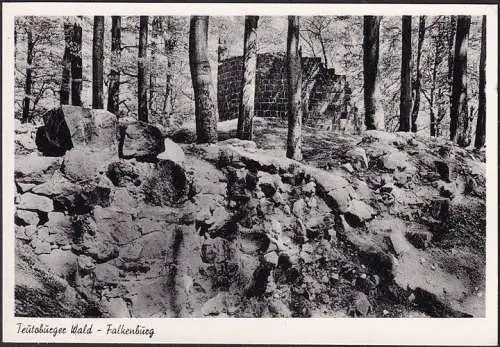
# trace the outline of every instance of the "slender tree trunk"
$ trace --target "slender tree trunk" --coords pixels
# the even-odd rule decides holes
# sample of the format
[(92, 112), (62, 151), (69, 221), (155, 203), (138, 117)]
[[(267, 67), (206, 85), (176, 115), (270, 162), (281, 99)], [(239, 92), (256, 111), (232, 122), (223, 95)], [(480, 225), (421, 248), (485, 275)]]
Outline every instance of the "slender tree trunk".
[(71, 62), (71, 70), (72, 82), (71, 95), (72, 105), (77, 106), (82, 106), (81, 94), (82, 86), (82, 29), (79, 23), (74, 23), (73, 28), (73, 35), (71, 51), (72, 51)]
[(467, 58), (468, 40), (471, 16), (458, 16), (457, 23), (457, 27), (455, 41), (455, 50), (453, 68), (453, 79), (450, 114), (450, 139), (455, 142), (460, 146), (465, 147), (470, 143), (467, 134), (469, 125), (467, 93)]
[(109, 81), (107, 110), (115, 115), (119, 115), (119, 100), (120, 78), (121, 52), (121, 16), (112, 16), (111, 41), (111, 64)]
[(103, 52), (104, 40), (104, 16), (94, 16), (93, 38), (92, 61), (92, 107), (95, 109), (104, 109), (103, 94), (103, 64), (104, 56)]
[(373, 16), (364, 16), (363, 39), (364, 93), (365, 117), (365, 123), (367, 131), (376, 129), (380, 130), (384, 130), (385, 128), (383, 111), (378, 106), (378, 102), (375, 97), (375, 93), (377, 89), (377, 77), (379, 54), (379, 32), (381, 17)]
[(287, 157), (296, 160), (302, 160), (301, 144), (302, 138), (301, 132), (302, 122), (302, 80), (301, 53), (299, 49), (299, 16), (288, 16), (287, 54), (287, 76), (288, 98), (288, 120)]
[(242, 91), (242, 95), (240, 105), (237, 132), (238, 138), (246, 140), (251, 140), (253, 137), (253, 123), (254, 111), (255, 89), (256, 68), (257, 60), (257, 29), (259, 17), (257, 16), (246, 16), (245, 19), (244, 46), (244, 53), (243, 57), (244, 61), (244, 79)]
[(143, 122), (148, 122), (148, 81), (147, 56), (148, 27), (148, 16), (140, 16), (139, 42), (138, 65), (138, 119)]
[(412, 54), (411, 33), (411, 24), (412, 20), (411, 16), (402, 16), (402, 48), (401, 71), (401, 84), (400, 107), (399, 131), (403, 131), (407, 132), (410, 131), (410, 116), (412, 100), (411, 87), (411, 59)]
[[(172, 83), (172, 71), (171, 73), (172, 65), (172, 52), (174, 47), (174, 43), (172, 39), (165, 35), (164, 40), (164, 53), (166, 60), (166, 66), (167, 68), (165, 74), (165, 92), (162, 110), (163, 110), (163, 114), (167, 112), (167, 106), (170, 99), (171, 101)], [(166, 25), (168, 29), (168, 16)], [(168, 30), (165, 30), (164, 33), (168, 33)]]
[(486, 125), (486, 96), (485, 94), (486, 76), (486, 17), (484, 14), (482, 18), (481, 41), (481, 46), (479, 68), (479, 90), (478, 111), (478, 115), (476, 128), (475, 141), (475, 148), (480, 148), (485, 145)]
[(422, 76), (420, 68), (420, 64), (422, 52), (422, 47), (425, 35), (425, 16), (420, 16), (419, 20), (418, 43), (417, 49), (416, 68), (415, 93), (415, 98), (413, 103), (413, 107), (411, 117), (411, 131), (416, 133), (417, 129), (417, 122), (420, 106), (421, 79)]
[(430, 136), (435, 138), (436, 134), (436, 130), (437, 126), (436, 121), (436, 117), (434, 109), (435, 92), (437, 80), (437, 69), (440, 61), (439, 54), (440, 46), (437, 41), (435, 44), (434, 57), (432, 72), (431, 88), (430, 93), (429, 101), (430, 115)]
[(154, 114), (157, 108), (155, 103), (156, 85), (157, 58), (159, 43), (159, 34), (161, 30), (162, 25), (161, 21), (161, 17), (153, 17), (151, 27), (151, 40), (150, 47), (151, 45), (150, 53), (151, 51), (150, 62), (149, 85), (149, 109), (152, 114)]
[(217, 123), (218, 119), (215, 101), (215, 91), (212, 82), (211, 68), (208, 57), (208, 30), (209, 16), (192, 16), (190, 22), (189, 49), (189, 58), (193, 89), (194, 89), (196, 126), (197, 143), (217, 143)]
[(60, 105), (66, 105), (70, 103), (71, 85), (71, 48), (70, 50), (72, 39), (72, 26), (65, 21), (63, 25), (64, 31), (65, 46), (63, 58), (63, 62), (62, 79), (60, 93)]
[(319, 34), (319, 39), (322, 50), (322, 52), (325, 64), (325, 68), (328, 68), (328, 61), (326, 52), (326, 48), (325, 47), (323, 38), (321, 34)]
[[(452, 93), (453, 75), (454, 53), (454, 48), (456, 28), (456, 16), (451, 15), (450, 18), (448, 30), (448, 75), (447, 73), (448, 88), (447, 92), (448, 92), (449, 100), (450, 106), (452, 102)], [(451, 108), (448, 108), (447, 114), (450, 112)], [(450, 117), (451, 119), (451, 114)]]
[(26, 28), (27, 38), (27, 63), (26, 68), (25, 91), (25, 95), (23, 101), (23, 111), (22, 122), (25, 123), (30, 120), (30, 102), (32, 97), (31, 93), (32, 87), (32, 75), (33, 53), (34, 43), (32, 30), (29, 26)]

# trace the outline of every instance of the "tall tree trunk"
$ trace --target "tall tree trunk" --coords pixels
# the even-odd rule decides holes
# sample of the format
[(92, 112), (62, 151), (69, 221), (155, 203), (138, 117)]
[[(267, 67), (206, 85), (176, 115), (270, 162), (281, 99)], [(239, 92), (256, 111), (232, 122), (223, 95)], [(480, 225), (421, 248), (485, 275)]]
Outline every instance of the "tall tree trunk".
[(92, 108), (97, 109), (104, 109), (103, 94), (103, 63), (104, 57), (103, 53), (104, 39), (104, 16), (94, 16), (93, 38), (92, 61)]
[(119, 115), (119, 100), (120, 78), (121, 52), (121, 16), (112, 16), (111, 41), (111, 64), (109, 81), (107, 110), (115, 115)]
[(60, 91), (60, 105), (66, 105), (70, 103), (71, 85), (71, 54), (72, 32), (72, 27), (65, 19), (63, 26), (64, 30), (65, 50), (64, 48), (63, 62), (62, 79)]
[(156, 110), (155, 100), (155, 93), (157, 60), (157, 56), (159, 44), (158, 40), (162, 25), (161, 21), (161, 17), (153, 17), (151, 27), (151, 40), (150, 47), (151, 45), (150, 53), (151, 51), (150, 61), (149, 84), (149, 109), (152, 114), (154, 114)]
[(485, 93), (486, 77), (486, 73), (485, 69), (486, 65), (486, 17), (484, 14), (482, 18), (481, 41), (481, 46), (479, 68), (479, 90), (478, 111), (478, 115), (476, 127), (475, 142), (475, 148), (480, 148), (484, 146), (485, 142), (486, 128), (486, 97)]
[(27, 26), (26, 28), (27, 38), (27, 52), (25, 88), (25, 95), (23, 101), (23, 111), (22, 122), (25, 123), (30, 120), (30, 102), (32, 95), (31, 96), (32, 84), (32, 75), (33, 53), (34, 43), (33, 39), (33, 35), (31, 27)]
[(319, 36), (319, 39), (322, 50), (322, 52), (325, 64), (325, 68), (328, 68), (328, 61), (327, 57), (326, 50), (324, 43), (323, 37), (322, 37), (321, 33), (317, 36)]
[(457, 27), (455, 41), (455, 48), (453, 68), (453, 79), (450, 114), (450, 139), (455, 142), (460, 146), (465, 147), (469, 145), (469, 140), (467, 134), (469, 125), (467, 91), (467, 55), (469, 31), (471, 20), (471, 16), (458, 16), (457, 23)]
[(301, 55), (299, 48), (299, 16), (288, 16), (287, 52), (287, 76), (288, 98), (288, 127), (287, 148), (286, 157), (296, 160), (302, 160), (301, 144), (302, 140), (301, 130), (302, 126), (302, 78)]
[(401, 71), (401, 84), (400, 107), (399, 131), (403, 131), (407, 132), (410, 131), (410, 116), (412, 100), (411, 87), (411, 59), (412, 54), (411, 33), (411, 24), (412, 20), (411, 16), (402, 16), (402, 48)]
[(379, 32), (381, 17), (377, 16), (364, 16), (363, 41), (364, 93), (365, 123), (367, 130), (372, 130), (376, 129), (380, 130), (384, 130), (385, 126), (384, 121), (384, 115), (378, 104), (375, 95), (377, 88), (377, 77), (379, 54)]
[(73, 35), (71, 51), (72, 51), (71, 60), (71, 70), (72, 82), (71, 95), (72, 105), (77, 106), (82, 106), (81, 94), (82, 86), (82, 29), (80, 23), (74, 23), (73, 28)]
[(257, 29), (259, 17), (257, 16), (246, 16), (245, 19), (244, 46), (244, 79), (240, 104), (237, 131), (238, 138), (246, 140), (251, 140), (253, 137), (253, 123), (254, 111), (255, 89), (256, 68), (257, 60)]
[(166, 60), (165, 85), (165, 92), (162, 110), (164, 114), (167, 112), (167, 106), (170, 99), (171, 101), (172, 83), (172, 74), (171, 70), (172, 66), (172, 52), (174, 48), (174, 43), (173, 39), (168, 36), (169, 34), (169, 19), (170, 18), (166, 17), (166, 30), (164, 30), (164, 53)]
[(138, 65), (138, 119), (143, 122), (148, 122), (148, 81), (147, 56), (148, 27), (148, 16), (140, 16), (139, 42)]
[[(440, 50), (441, 46), (437, 42), (435, 43), (434, 58), (432, 72), (431, 88), (430, 93), (429, 101), (430, 115), (430, 136), (435, 138), (437, 127), (436, 116), (434, 108), (435, 92), (437, 81), (437, 70), (440, 60)], [(439, 92), (438, 95), (439, 98)], [(439, 115), (439, 109), (438, 112)]]
[(189, 59), (195, 102), (196, 134), (198, 143), (217, 143), (217, 123), (218, 119), (215, 101), (215, 91), (212, 82), (211, 68), (208, 57), (208, 30), (209, 16), (192, 16), (190, 22), (189, 47)]
[[(450, 105), (451, 105), (452, 99), (453, 72), (454, 54), (454, 48), (456, 28), (456, 23), (457, 17), (452, 15), (450, 17), (448, 29), (448, 66), (447, 81), (448, 89), (447, 91)], [(447, 113), (450, 113), (451, 109), (449, 107)]]
[(411, 117), (411, 131), (416, 133), (417, 129), (417, 122), (420, 106), (421, 79), (422, 76), (420, 68), (420, 64), (422, 52), (422, 47), (425, 35), (425, 16), (420, 16), (419, 20), (418, 43), (417, 49), (416, 68), (416, 77), (415, 84), (414, 88), (415, 98), (413, 102), (413, 107)]

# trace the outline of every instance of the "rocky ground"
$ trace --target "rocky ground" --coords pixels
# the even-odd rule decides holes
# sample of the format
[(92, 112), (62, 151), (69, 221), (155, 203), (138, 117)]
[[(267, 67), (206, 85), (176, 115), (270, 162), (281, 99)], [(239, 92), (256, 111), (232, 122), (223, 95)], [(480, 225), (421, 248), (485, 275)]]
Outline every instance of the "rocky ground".
[(272, 119), (255, 119), (255, 142), (234, 140), (235, 121), (220, 123), (220, 142), (216, 145), (193, 145), (193, 129), (187, 128), (166, 135), (154, 127), (126, 119), (117, 120), (108, 112), (68, 107), (49, 116), (43, 129), (17, 123), (15, 173), (16, 190), (16, 248), (15, 295), (17, 316), (84, 317), (424, 317), (463, 317), (484, 315), (485, 257), (485, 153), (458, 148), (444, 139), (424, 139), (413, 134), (370, 131), (358, 136), (304, 128), (304, 161), (299, 163), (285, 158), (286, 125)]

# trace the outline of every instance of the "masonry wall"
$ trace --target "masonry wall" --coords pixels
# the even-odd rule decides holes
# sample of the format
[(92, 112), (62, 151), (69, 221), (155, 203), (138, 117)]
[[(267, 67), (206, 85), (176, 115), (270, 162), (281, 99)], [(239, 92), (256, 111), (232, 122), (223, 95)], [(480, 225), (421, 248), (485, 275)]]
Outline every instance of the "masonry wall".
[[(333, 69), (325, 69), (320, 58), (304, 57), (302, 63), (304, 119), (305, 123), (313, 126), (317, 123), (334, 122), (346, 117), (349, 108), (350, 90), (347, 85), (345, 76), (336, 75)], [(266, 54), (258, 54), (257, 61), (255, 103), (255, 115), (259, 117), (287, 117), (287, 89), (285, 56), (281, 54)], [(222, 121), (238, 117), (243, 79), (243, 57), (231, 57), (219, 63), (218, 70), (218, 99), (219, 119)]]

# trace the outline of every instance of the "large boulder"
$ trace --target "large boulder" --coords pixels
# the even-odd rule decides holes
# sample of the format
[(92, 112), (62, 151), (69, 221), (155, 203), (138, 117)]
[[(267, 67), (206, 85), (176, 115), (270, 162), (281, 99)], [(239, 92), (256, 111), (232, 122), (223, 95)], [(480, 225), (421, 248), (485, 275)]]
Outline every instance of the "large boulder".
[(136, 160), (153, 162), (157, 160), (156, 156), (165, 151), (165, 145), (161, 131), (156, 127), (149, 124), (136, 122), (138, 123), (126, 124), (120, 126), (119, 153), (120, 157), (127, 159), (136, 158)]
[(184, 152), (181, 147), (170, 139), (169, 138), (165, 138), (164, 143), (165, 147), (165, 151), (161, 153), (157, 156), (158, 159), (169, 160), (170, 160), (180, 165), (182, 165), (185, 160), (185, 156)]
[(68, 105), (64, 105), (59, 108), (50, 111), (44, 116), (45, 125), (39, 128), (36, 137), (36, 143), (39, 149), (44, 155), (51, 156), (61, 156), (76, 145), (93, 146), (100, 148), (104, 148), (115, 147), (117, 140), (117, 119), (115, 115), (105, 110), (97, 110)]
[(115, 152), (108, 149), (100, 149), (92, 147), (77, 147), (67, 152), (64, 157), (63, 169), (62, 170), (65, 175), (70, 179), (74, 181), (86, 181), (94, 179), (106, 171), (106, 165), (114, 159), (118, 159)]
[(38, 211), (45, 212), (50, 212), (54, 210), (53, 202), (50, 198), (30, 193), (27, 193), (20, 195), (19, 203), (17, 207), (18, 209)]

